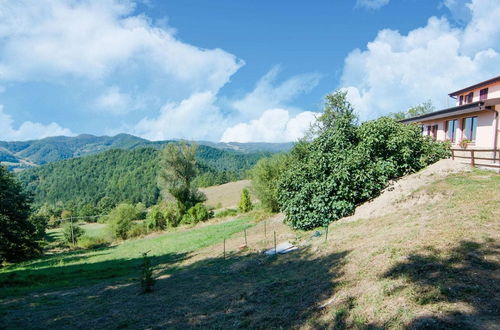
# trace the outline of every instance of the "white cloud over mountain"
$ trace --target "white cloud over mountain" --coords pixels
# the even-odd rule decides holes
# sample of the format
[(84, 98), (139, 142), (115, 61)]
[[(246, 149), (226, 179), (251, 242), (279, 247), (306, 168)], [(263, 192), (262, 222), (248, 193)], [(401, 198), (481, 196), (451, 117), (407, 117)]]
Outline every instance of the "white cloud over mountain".
[(0, 104), (0, 140), (23, 140), (38, 139), (50, 136), (57, 136), (61, 135), (68, 136), (74, 136), (70, 129), (64, 128), (53, 122), (46, 125), (29, 121), (25, 121), (16, 129), (14, 126), (14, 122), (11, 116), (4, 112), (3, 106)]
[(296, 141), (304, 135), (316, 118), (317, 113), (306, 111), (292, 117), (289, 111), (284, 109), (271, 109), (265, 111), (258, 119), (254, 119), (247, 123), (240, 123), (230, 128), (226, 129), (221, 139), (222, 142), (281, 142)]
[(405, 35), (390, 29), (380, 31), (375, 39), (367, 45), (365, 50), (356, 49), (346, 57), (341, 86), (347, 89), (349, 98), (363, 119), (371, 119), (389, 112), (403, 110), (429, 99), (433, 100), (437, 107), (447, 107), (447, 94), (466, 85), (500, 74), (500, 25), (493, 22), (500, 22), (500, 6), (497, 0), (473, 0), (468, 4), (471, 20), (462, 28), (455, 27), (445, 18), (431, 17), (425, 26), (411, 31)]

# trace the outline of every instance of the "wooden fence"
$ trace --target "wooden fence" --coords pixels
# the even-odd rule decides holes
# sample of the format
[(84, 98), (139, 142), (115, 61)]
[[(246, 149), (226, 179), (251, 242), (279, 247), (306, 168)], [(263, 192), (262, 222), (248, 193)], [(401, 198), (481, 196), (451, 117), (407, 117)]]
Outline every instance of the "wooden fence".
[(466, 160), (473, 167), (483, 167), (499, 169), (498, 170), (500, 174), (500, 149), (451, 149), (452, 155), (453, 160), (457, 158)]

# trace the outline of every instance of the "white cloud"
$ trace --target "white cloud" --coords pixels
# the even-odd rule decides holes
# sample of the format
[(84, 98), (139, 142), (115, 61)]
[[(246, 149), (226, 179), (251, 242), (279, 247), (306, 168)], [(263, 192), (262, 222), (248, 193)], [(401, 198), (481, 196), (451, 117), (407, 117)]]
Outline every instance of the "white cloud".
[(232, 102), (231, 106), (236, 109), (243, 118), (254, 118), (259, 115), (267, 109), (283, 107), (300, 94), (309, 92), (312, 89), (317, 86), (321, 77), (319, 74), (312, 73), (293, 76), (281, 83), (275, 83), (280, 70), (278, 66), (275, 66), (258, 81), (253, 91), (247, 94), (241, 99)]
[(175, 139), (202, 140), (202, 139), (215, 140), (219, 137), (227, 125), (226, 120), (218, 107), (214, 103), (216, 99), (215, 95), (211, 92), (195, 93), (189, 98), (179, 103), (170, 103), (163, 106), (158, 117), (154, 118), (144, 118), (136, 125), (128, 130), (132, 133), (148, 139), (155, 140)]
[(304, 136), (305, 132), (310, 128), (311, 123), (315, 121), (317, 113), (306, 111), (300, 113), (294, 117), (290, 117), (289, 111), (282, 109), (271, 109), (265, 111), (259, 119), (252, 120), (248, 123), (240, 123), (232, 127), (226, 129), (221, 139), (222, 142), (281, 142), (296, 141)]
[(390, 0), (357, 0), (356, 6), (371, 9), (378, 9), (388, 4)]
[(353, 50), (346, 59), (341, 81), (341, 86), (347, 89), (349, 98), (363, 119), (370, 119), (389, 112), (400, 111), (429, 99), (438, 107), (447, 107), (447, 94), (452, 91), (499, 74), (500, 60), (500, 26), (494, 22), (500, 22), (500, 6), (496, 0), (474, 0), (469, 4), (472, 20), (462, 29), (454, 27), (444, 18), (431, 17), (426, 26), (411, 31), (405, 36), (394, 30), (382, 30), (372, 42), (368, 43), (366, 50)]
[(114, 73), (125, 74), (129, 73), (168, 77), (174, 86), (184, 84), (192, 91), (208, 90), (215, 91), (228, 82), (231, 76), (244, 64), (234, 56), (220, 49), (202, 49), (177, 40), (172, 29), (156, 27), (147, 16), (133, 14), (134, 2), (113, 0), (94, 0), (72, 1), (45, 0), (43, 1), (0, 1), (0, 80), (22, 81), (26, 80), (47, 81), (58, 80), (67, 76), (90, 79), (105, 79)]
[(131, 96), (125, 93), (120, 92), (120, 88), (116, 86), (112, 86), (96, 99), (95, 106), (99, 109), (101, 109), (113, 114), (124, 114), (136, 108), (133, 103)]
[(23, 122), (16, 130), (13, 126), (13, 121), (12, 117), (3, 111), (3, 106), (0, 104), (0, 140), (15, 141), (38, 139), (50, 136), (60, 136), (58, 135), (70, 136), (74, 135), (68, 128), (64, 128), (53, 122), (47, 125), (36, 123), (29, 121)]

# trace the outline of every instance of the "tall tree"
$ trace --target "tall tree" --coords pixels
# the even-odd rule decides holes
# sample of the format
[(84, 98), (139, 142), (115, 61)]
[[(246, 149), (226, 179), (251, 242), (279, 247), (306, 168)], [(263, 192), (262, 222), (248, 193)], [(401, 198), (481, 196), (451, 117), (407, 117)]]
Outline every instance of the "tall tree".
[(198, 203), (206, 200), (205, 195), (196, 188), (193, 183), (197, 173), (196, 158), (195, 158), (197, 146), (193, 144), (190, 145), (185, 142), (168, 144), (161, 152), (161, 161), (159, 177), (159, 185), (163, 195), (167, 200), (170, 195), (178, 202), (184, 212)]
[(35, 226), (29, 221), (30, 211), (30, 198), (22, 189), (20, 185), (15, 179), (12, 174), (8, 172), (6, 168), (0, 165), (0, 264), (6, 261), (17, 261), (25, 259), (41, 251), (37, 240), (37, 235)]
[(431, 100), (430, 100), (423, 102), (424, 103), (412, 107), (405, 111), (402, 111), (394, 113), (390, 113), (389, 116), (397, 120), (401, 120), (418, 116), (435, 111), (435, 108)]

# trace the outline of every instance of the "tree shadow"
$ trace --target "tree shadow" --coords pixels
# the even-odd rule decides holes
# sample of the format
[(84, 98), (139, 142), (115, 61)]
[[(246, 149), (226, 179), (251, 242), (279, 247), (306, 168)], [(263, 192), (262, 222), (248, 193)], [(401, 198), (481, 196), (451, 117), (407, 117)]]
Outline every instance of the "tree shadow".
[(445, 256), (440, 255), (440, 251), (430, 248), (428, 254), (412, 254), (404, 261), (396, 265), (384, 274), (384, 278), (405, 278), (415, 286), (415, 302), (421, 305), (443, 302), (458, 303), (465, 303), (473, 309), (470, 313), (448, 312), (438, 316), (429, 315), (416, 318), (407, 327), (411, 329), (464, 329), (493, 328), (500, 324), (500, 299), (499, 266), (498, 257), (500, 246), (493, 244), (481, 244), (469, 241), (462, 241)]
[[(297, 251), (288, 255), (266, 256), (256, 253), (244, 255), (231, 254), (225, 258), (220, 257), (198, 261), (177, 271), (166, 271), (171, 275), (158, 277), (151, 294), (140, 294), (140, 289), (137, 281), (121, 286), (109, 286), (80, 291), (77, 299), (59, 296), (57, 301), (18, 305), (15, 312), (24, 317), (16, 318), (14, 314), (9, 317), (9, 326), (18, 327), (34, 324), (42, 328), (78, 327), (93, 328), (114, 328), (121, 327), (144, 328), (295, 328), (305, 325), (308, 319), (320, 312), (319, 304), (336, 292), (343, 273), (342, 269), (349, 251), (344, 251), (325, 256), (318, 257), (307, 251)], [(153, 266), (166, 262), (157, 257), (150, 257)], [(166, 274), (160, 270), (157, 274)]]

